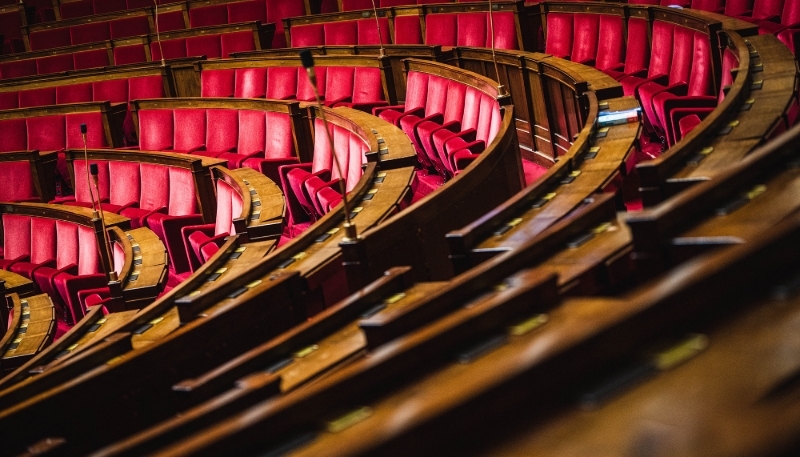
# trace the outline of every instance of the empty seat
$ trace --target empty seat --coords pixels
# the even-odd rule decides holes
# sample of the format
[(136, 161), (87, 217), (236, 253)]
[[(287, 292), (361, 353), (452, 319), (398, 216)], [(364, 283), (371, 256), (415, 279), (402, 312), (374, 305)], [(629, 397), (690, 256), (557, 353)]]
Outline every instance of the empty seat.
[(369, 147), (354, 133), (335, 124), (330, 124), (330, 133), (336, 156), (342, 169), (342, 175), (335, 165), (333, 153), (321, 119), (316, 118), (314, 124), (314, 153), (312, 163), (284, 166), (279, 169), (281, 181), (284, 191), (288, 216), (289, 237), (295, 236), (311, 223), (329, 211), (331, 207), (331, 193), (323, 190), (327, 188), (341, 196), (339, 192), (339, 184), (343, 179), (346, 191), (351, 191), (361, 177), (361, 166)]
[(183, 227), (181, 233), (187, 257), (190, 261), (191, 271), (194, 271), (207, 261), (217, 252), (225, 237), (236, 234), (236, 229), (232, 220), (242, 218), (243, 202), (242, 196), (232, 186), (222, 179), (217, 179), (216, 184), (217, 206), (215, 224), (196, 225)]

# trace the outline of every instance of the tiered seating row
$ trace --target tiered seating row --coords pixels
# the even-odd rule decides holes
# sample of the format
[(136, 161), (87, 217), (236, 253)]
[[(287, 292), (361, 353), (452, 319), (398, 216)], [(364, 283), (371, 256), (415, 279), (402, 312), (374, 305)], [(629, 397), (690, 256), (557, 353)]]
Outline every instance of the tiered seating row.
[[(195, 65), (200, 91), (199, 96), (207, 97), (263, 98), (315, 102), (314, 90), (310, 85), (307, 75), (298, 58), (283, 57), (270, 59), (258, 58), (241, 58), (229, 61), (199, 62)], [(394, 83), (388, 64), (388, 59), (363, 56), (323, 56), (317, 59), (316, 66), (319, 93), (325, 106), (333, 107), (344, 106), (371, 112), (372, 108), (396, 103)]]
[[(214, 160), (171, 154), (164, 154), (91, 150), (88, 155), (90, 163), (98, 164), (98, 185), (103, 208), (106, 214), (118, 214), (129, 219), (132, 228), (149, 227), (166, 246), (169, 257), (169, 269), (172, 276), (189, 271), (189, 262), (181, 238), (181, 227), (215, 222), (214, 190), (209, 168), (222, 162)], [(80, 179), (86, 174), (83, 150), (66, 150), (66, 156), (75, 189), (75, 196), (60, 198), (57, 202), (76, 206), (91, 207), (86, 179)]]
[(180, 152), (224, 160), (231, 169), (246, 166), (260, 171), (275, 182), (279, 181), (277, 170), (279, 166), (298, 162), (299, 158), (311, 157), (304, 136), (307, 129), (301, 119), (301, 111), (297, 102), (250, 100), (184, 99), (133, 101), (134, 118), (139, 138), (139, 149), (149, 151), (161, 151)]
[[(38, 289), (57, 301), (60, 319), (74, 324), (83, 316), (84, 312), (77, 295), (80, 289), (103, 287), (109, 282), (105, 272), (110, 271), (109, 256), (101, 237), (100, 219), (92, 220), (91, 211), (34, 204), (4, 204), (1, 208), (2, 212), (3, 234), (3, 258), (0, 262), (0, 268), (23, 275), (36, 282)], [(128, 225), (127, 219), (110, 214), (106, 219), (108, 227), (120, 225), (124, 228)]]
[[(489, 47), (492, 41), (487, 2), (471, 2), (467, 4), (449, 3), (445, 4), (382, 8), (378, 12), (381, 34), (379, 38), (373, 12), (367, 11), (290, 18), (283, 20), (287, 43), (293, 47), (332, 45), (378, 45), (381, 37), (385, 44), (424, 44), (431, 45)], [(534, 49), (535, 37), (534, 31), (526, 26), (528, 11), (522, 1), (494, 3), (494, 46), (499, 49)]]
[(213, 58), (228, 57), (231, 53), (262, 49), (262, 43), (270, 42), (274, 29), (271, 25), (262, 25), (255, 23), (215, 26), (162, 33), (160, 46), (155, 34), (85, 45), (71, 46), (44, 51), (39, 51), (0, 57), (0, 78), (7, 79), (110, 66), (115, 65), (139, 64), (161, 60), (161, 48), (165, 59), (174, 59), (193, 57), (199, 59), (204, 57)]
[(3, 184), (0, 188), (0, 201), (7, 202), (47, 202), (53, 199), (55, 195), (54, 179), (56, 168), (56, 153), (39, 153), (39, 151), (26, 152), (4, 153), (0, 154), (0, 180)]

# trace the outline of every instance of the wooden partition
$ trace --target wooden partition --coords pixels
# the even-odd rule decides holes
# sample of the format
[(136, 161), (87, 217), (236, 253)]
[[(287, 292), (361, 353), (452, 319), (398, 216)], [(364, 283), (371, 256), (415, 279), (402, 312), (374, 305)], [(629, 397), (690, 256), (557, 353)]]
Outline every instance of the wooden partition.
[[(735, 454), (745, 442), (755, 451), (794, 449), (797, 422), (767, 432), (771, 412), (794, 418), (793, 402), (785, 401), (787, 371), (779, 361), (794, 344), (795, 319), (774, 317), (797, 313), (795, 295), (776, 301), (762, 285), (775, 285), (783, 290), (796, 276), (800, 219), (795, 215), (768, 231), (756, 242), (702, 257), (684, 266), (680, 275), (665, 277), (618, 298), (575, 298), (559, 302), (532, 296), (532, 289), (546, 278), (529, 269), (514, 275), (505, 285), (506, 298), (486, 298), (406, 336), (295, 394), (256, 404), (239, 415), (200, 429), (186, 440), (160, 447), (156, 455), (271, 451), (285, 446), (285, 436), (300, 434), (314, 438), (294, 441), (291, 455), (359, 454), (363, 455), (468, 454), (478, 448), (492, 455), (564, 455), (608, 449), (625, 453), (638, 437), (623, 426), (622, 439), (608, 440), (613, 424), (624, 423), (642, 432), (641, 416), (663, 421), (664, 416), (687, 418), (713, 410), (725, 424), (700, 440), (684, 440), (685, 435), (696, 436), (697, 431), (681, 419), (662, 433), (660, 443), (681, 443), (680, 449), (705, 454), (711, 452), (709, 441)], [(720, 366), (737, 377), (734, 383), (720, 379)], [(664, 384), (659, 377), (676, 378), (685, 382)], [(724, 426), (737, 430), (733, 445)], [(470, 334), (472, 346), (454, 343)], [(701, 353), (707, 349), (716, 353), (711, 360)], [(733, 341), (726, 330), (741, 336)]]

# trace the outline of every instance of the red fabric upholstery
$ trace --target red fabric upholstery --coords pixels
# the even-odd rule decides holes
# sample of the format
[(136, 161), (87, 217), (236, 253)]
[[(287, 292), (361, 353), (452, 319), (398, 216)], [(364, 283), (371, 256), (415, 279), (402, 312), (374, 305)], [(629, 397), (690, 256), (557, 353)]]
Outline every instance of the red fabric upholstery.
[(266, 97), (266, 87), (267, 69), (263, 68), (243, 68), (234, 70), (234, 82), (235, 88), (232, 95), (237, 98), (262, 98)]
[(102, 67), (110, 65), (107, 51), (104, 49), (99, 49), (82, 52), (72, 54), (75, 69), (78, 70)]
[(218, 4), (199, 8), (190, 8), (189, 13), (190, 26), (193, 28), (224, 24), (228, 24), (228, 9), (225, 4)]
[(65, 54), (63, 55), (57, 55), (39, 58), (35, 60), (38, 74), (45, 74), (62, 72), (74, 69), (74, 62), (70, 54)]
[(290, 29), (291, 47), (297, 47), (320, 46), (325, 44), (325, 30), (323, 24), (310, 24), (306, 25), (295, 26)]
[(122, 65), (126, 64), (146, 62), (147, 60), (144, 47), (140, 45), (128, 46), (114, 47), (113, 51), (114, 61), (114, 65)]
[(0, 120), (0, 136), (4, 140), (0, 144), (0, 152), (7, 152), (28, 150), (26, 119), (10, 119), (8, 120)]
[(726, 0), (692, 0), (691, 5), (691, 9), (697, 9), (711, 12), (722, 13), (724, 12)]
[(0, 262), (0, 268), (9, 270), (13, 263), (29, 259), (31, 254), (31, 218), (28, 216), (24, 216), (9, 214), (3, 214), (2, 218), (3, 224), (3, 253), (4, 257)]
[(408, 16), (396, 16), (394, 20), (395, 26), (395, 31), (394, 42), (397, 44), (423, 44), (420, 19), (416, 16), (410, 15)]
[(276, 29), (273, 40), (272, 47), (275, 48), (287, 47), (284, 31), (282, 19), (290, 17), (302, 16), (308, 13), (305, 8), (304, 0), (266, 0), (266, 14), (267, 18), (266, 22), (276, 24)]
[(111, 39), (111, 30), (108, 23), (102, 22), (100, 23), (88, 23), (69, 27), (69, 31), (71, 39), (71, 44), (75, 45), (107, 40)]
[(30, 107), (52, 105), (56, 104), (56, 94), (54, 88), (43, 88), (41, 89), (34, 89), (22, 91), (19, 92), (19, 107)]
[[(266, 91), (265, 96), (272, 99), (294, 99), (297, 92), (298, 72), (297, 67), (270, 67), (266, 69), (265, 80)], [(240, 72), (237, 69), (237, 74)]]
[(598, 49), (598, 44), (600, 21), (601, 16), (594, 14), (579, 14), (574, 14), (574, 37), (571, 55), (573, 61), (590, 65), (595, 65)]
[(33, 75), (37, 75), (37, 70), (36, 59), (26, 59), (28, 60), (12, 61), (13, 62), (0, 63), (0, 75), (4, 79), (14, 78)]
[(55, 28), (57, 29), (46, 30), (33, 32), (29, 34), (29, 39), (31, 50), (38, 50), (69, 46), (72, 45), (69, 28)]
[(220, 69), (216, 70), (204, 70), (201, 74), (201, 97), (230, 97), (234, 95), (235, 82), (234, 77), (235, 70), (231, 69)]
[(38, 200), (31, 170), (30, 162), (26, 161), (4, 161), (0, 167), (0, 180), (3, 184), (0, 188), (0, 201), (10, 202)]

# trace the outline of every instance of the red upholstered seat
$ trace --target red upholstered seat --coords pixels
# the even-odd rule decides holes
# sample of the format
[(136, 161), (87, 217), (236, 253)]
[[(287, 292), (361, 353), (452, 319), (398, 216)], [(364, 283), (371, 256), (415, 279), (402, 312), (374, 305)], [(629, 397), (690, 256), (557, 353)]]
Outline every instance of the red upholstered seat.
[(37, 70), (36, 59), (28, 59), (23, 60), (0, 63), (0, 77), (7, 79), (28, 76), (37, 74)]
[(292, 47), (297, 47), (320, 46), (325, 44), (325, 32), (323, 24), (306, 24), (292, 27), (290, 31), (291, 43), (290, 43)]
[(95, 50), (85, 51), (72, 54), (74, 65), (73, 65), (76, 70), (95, 68), (102, 67), (110, 65), (107, 49), (97, 49)]
[(108, 40), (112, 38), (110, 25), (106, 22), (101, 22), (99, 23), (91, 23), (76, 25), (69, 27), (69, 31), (72, 45), (82, 44)]
[(182, 228), (181, 233), (187, 258), (190, 260), (191, 271), (194, 271), (214, 254), (223, 241), (225, 237), (236, 233), (232, 220), (240, 218), (243, 207), (243, 201), (241, 195), (224, 180), (217, 180), (216, 184), (217, 194), (217, 208), (215, 224), (188, 226)]
[(405, 16), (396, 16), (394, 20), (395, 28), (394, 43), (399, 44), (422, 44), (423, 40), (421, 24), (418, 16), (410, 15)]
[(228, 9), (225, 4), (218, 4), (209, 6), (197, 8), (190, 8), (189, 13), (190, 26), (193, 28), (224, 24), (228, 24)]
[(649, 26), (647, 20), (639, 18), (630, 18), (628, 22), (627, 37), (624, 66), (621, 71), (617, 68), (612, 67), (608, 68), (600, 68), (605, 72), (611, 76), (619, 80), (627, 76), (644, 76), (647, 72), (650, 60), (650, 49)]
[(0, 187), (0, 201), (8, 202), (31, 201), (39, 201), (36, 190), (30, 164), (27, 160), (22, 161), (3, 161), (0, 167), (0, 182), (4, 183)]
[(26, 261), (30, 259), (31, 251), (31, 228), (30, 217), (10, 214), (5, 214), (2, 216), (3, 226), (3, 259), (0, 259), (0, 268), (10, 271), (10, 268), (17, 262)]
[(234, 95), (235, 87), (235, 74), (236, 70), (232, 69), (217, 69), (213, 70), (203, 70), (201, 74), (201, 97), (230, 97)]
[(59, 308), (59, 313), (64, 319), (74, 323), (84, 314), (77, 298), (77, 291), (88, 285), (96, 287), (106, 285), (106, 277), (102, 274), (96, 274), (101, 271), (96, 236), (91, 228), (66, 221), (12, 214), (4, 214), (2, 218), (3, 222), (3, 249), (4, 257), (0, 262), (0, 267), (26, 276), (33, 280), (41, 291), (50, 295)]
[(267, 23), (275, 23), (276, 29), (273, 40), (272, 48), (282, 48), (287, 46), (282, 19), (292, 17), (301, 16), (310, 13), (306, 11), (304, 0), (266, 0), (266, 11)]
[(266, 87), (267, 69), (263, 68), (243, 68), (234, 70), (234, 87), (233, 96), (237, 98), (262, 98), (266, 97)]

